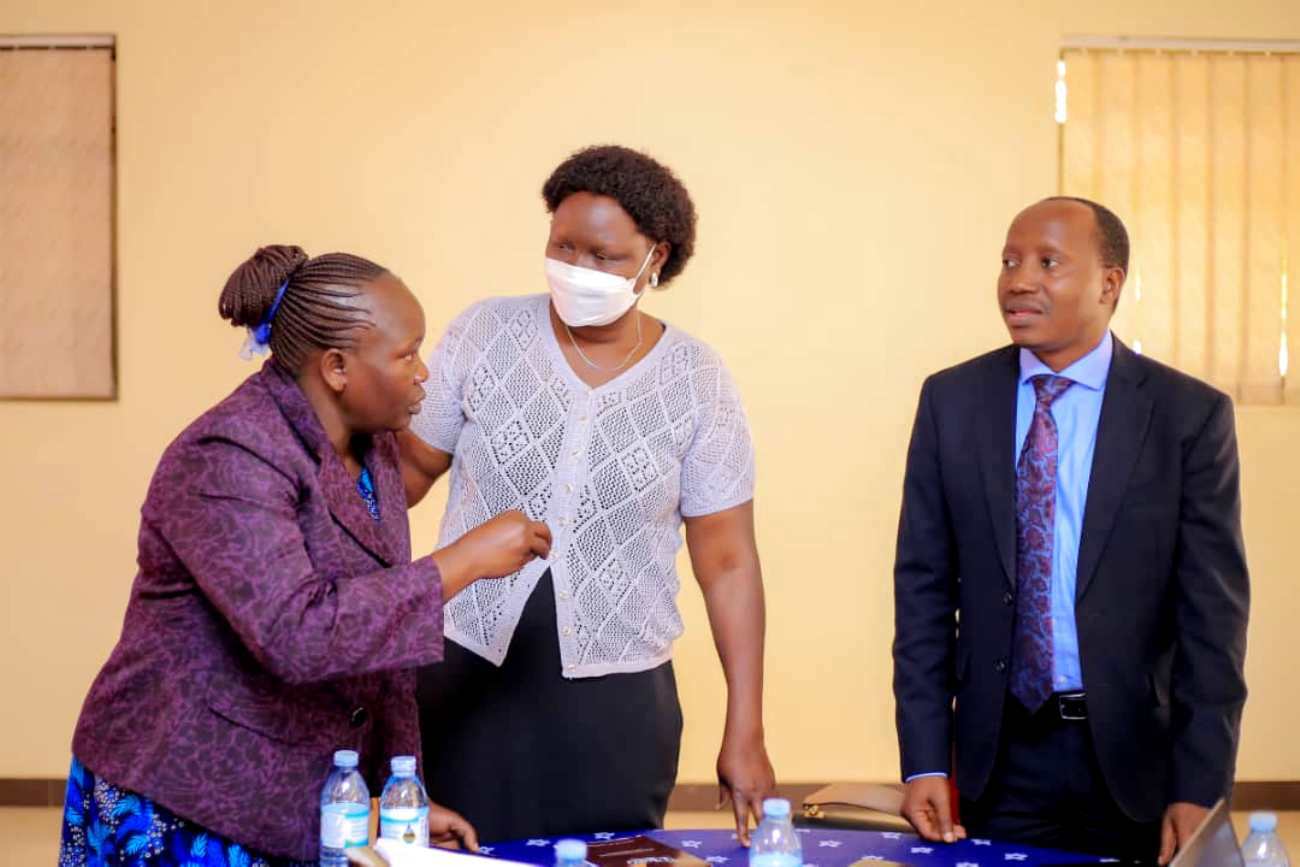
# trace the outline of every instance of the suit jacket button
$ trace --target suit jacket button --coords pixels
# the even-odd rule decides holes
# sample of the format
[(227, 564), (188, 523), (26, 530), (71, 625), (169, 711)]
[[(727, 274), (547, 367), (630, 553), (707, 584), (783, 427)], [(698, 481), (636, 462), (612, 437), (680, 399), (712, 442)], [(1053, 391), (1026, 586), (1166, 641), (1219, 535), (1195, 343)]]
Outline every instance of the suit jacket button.
[(358, 707), (351, 713), (350, 720), (350, 724), (352, 728), (361, 728), (368, 722), (369, 718), (368, 710), (364, 707)]
[(1004, 593), (1002, 599), (1003, 603), (1008, 606), (1012, 605), (1015, 600), (1014, 595), (1009, 591)]
[(1007, 668), (1007, 664), (1006, 660), (1000, 659), (995, 662), (994, 667), (996, 671), (1000, 673), (1005, 672)]

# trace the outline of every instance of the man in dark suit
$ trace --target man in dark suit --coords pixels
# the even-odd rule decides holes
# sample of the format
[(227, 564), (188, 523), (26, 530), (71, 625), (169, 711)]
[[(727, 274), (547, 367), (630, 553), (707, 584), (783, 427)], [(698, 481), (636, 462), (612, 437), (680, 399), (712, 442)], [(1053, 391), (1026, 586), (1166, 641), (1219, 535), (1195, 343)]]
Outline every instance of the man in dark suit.
[[(895, 568), (894, 684), (905, 796), (902, 814), (928, 839), (952, 841), (966, 834), (1167, 862), (1216, 800), (1230, 792), (1245, 689), (1243, 674), (1248, 599), (1232, 403), (1225, 394), (1126, 348), (1108, 330), (1128, 267), (1128, 236), (1120, 220), (1099, 204), (1055, 197), (1028, 207), (1009, 226), (998, 285), (998, 304), (1014, 344), (928, 377), (923, 386), (908, 455)], [(947, 777), (955, 773), (964, 827), (953, 822)]]

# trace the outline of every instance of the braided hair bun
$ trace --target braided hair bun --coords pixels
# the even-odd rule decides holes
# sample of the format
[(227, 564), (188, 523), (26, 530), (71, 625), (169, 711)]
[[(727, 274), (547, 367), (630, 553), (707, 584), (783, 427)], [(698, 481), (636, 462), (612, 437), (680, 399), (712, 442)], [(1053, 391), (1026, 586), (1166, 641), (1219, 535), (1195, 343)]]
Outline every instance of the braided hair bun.
[(269, 245), (260, 248), (247, 260), (236, 268), (226, 281), (219, 300), (219, 311), (221, 316), (236, 326), (255, 327), (268, 314), (279, 289), (310, 259), (301, 247), (287, 245)]
[[(269, 324), (269, 344), (274, 360), (295, 375), (312, 351), (354, 346), (357, 329), (371, 323), (366, 308), (354, 300), (365, 292), (366, 285), (389, 271), (372, 261), (347, 253), (329, 253), (311, 259), (299, 246), (273, 245), (261, 247), (230, 275), (220, 295), (219, 313), (233, 325), (252, 329)], [(268, 319), (282, 286), (286, 287), (273, 316)]]

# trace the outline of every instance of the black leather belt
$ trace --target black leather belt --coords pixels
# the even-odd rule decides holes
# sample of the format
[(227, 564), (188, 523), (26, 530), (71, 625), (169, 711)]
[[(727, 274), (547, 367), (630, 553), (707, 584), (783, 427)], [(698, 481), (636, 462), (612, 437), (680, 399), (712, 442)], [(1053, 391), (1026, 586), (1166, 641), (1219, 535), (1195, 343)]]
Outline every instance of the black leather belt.
[(1053, 694), (1047, 704), (1047, 708), (1054, 708), (1056, 716), (1063, 720), (1070, 721), (1080, 721), (1088, 719), (1088, 715), (1085, 692), (1058, 693)]

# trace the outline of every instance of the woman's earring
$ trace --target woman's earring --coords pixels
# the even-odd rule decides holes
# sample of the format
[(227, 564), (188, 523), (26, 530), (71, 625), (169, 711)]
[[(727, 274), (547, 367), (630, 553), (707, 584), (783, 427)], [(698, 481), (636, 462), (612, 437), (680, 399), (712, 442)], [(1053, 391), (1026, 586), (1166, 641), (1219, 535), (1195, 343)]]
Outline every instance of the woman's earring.
[(658, 272), (653, 272), (650, 276), (649, 284), (652, 289), (656, 289), (659, 284), (659, 277)]

